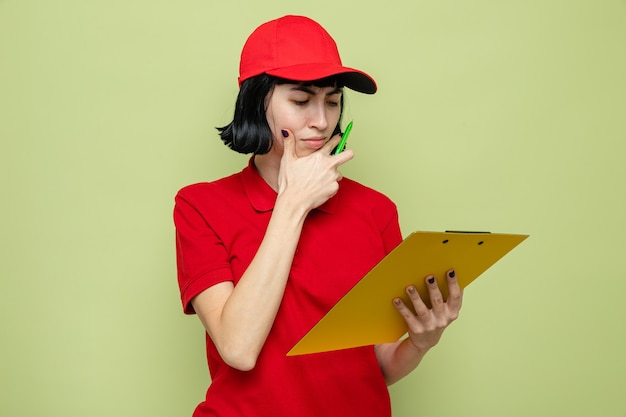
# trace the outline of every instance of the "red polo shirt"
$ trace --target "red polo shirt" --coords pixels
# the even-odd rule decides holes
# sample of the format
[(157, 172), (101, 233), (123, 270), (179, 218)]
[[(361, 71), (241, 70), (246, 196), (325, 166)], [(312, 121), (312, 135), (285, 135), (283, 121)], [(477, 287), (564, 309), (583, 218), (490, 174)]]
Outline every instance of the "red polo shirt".
[[(216, 416), (225, 417), (330, 417), (334, 416), (383, 417), (390, 415), (390, 403), (387, 389), (372, 346), (331, 352), (291, 357), (285, 355), (307, 331), (366, 273), (401, 241), (396, 207), (386, 196), (344, 177), (337, 194), (323, 205), (309, 213), (304, 225), (282, 301), (273, 326), (253, 370), (245, 372), (233, 369), (223, 362), (210, 338), (206, 339), (207, 358), (212, 381), (204, 401), (195, 410), (194, 417)], [(182, 188), (176, 197), (174, 214), (177, 242), (178, 279), (184, 311), (189, 314), (195, 313), (189, 301), (202, 291), (219, 282), (232, 281), (236, 285), (251, 261), (264, 236), (277, 195), (260, 176), (251, 159), (249, 165), (241, 172), (211, 183), (201, 183)]]

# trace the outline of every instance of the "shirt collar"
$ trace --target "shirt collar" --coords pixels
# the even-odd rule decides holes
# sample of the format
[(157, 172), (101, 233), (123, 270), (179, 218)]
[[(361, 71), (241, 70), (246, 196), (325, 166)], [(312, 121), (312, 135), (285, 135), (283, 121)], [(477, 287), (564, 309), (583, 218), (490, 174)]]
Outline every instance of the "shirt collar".
[[(245, 192), (250, 202), (254, 209), (260, 212), (265, 212), (273, 210), (277, 196), (277, 192), (270, 187), (261, 176), (254, 163), (254, 156), (250, 158), (247, 168), (246, 166), (241, 173), (241, 176)], [(331, 215), (335, 210), (339, 199), (340, 191), (337, 194), (316, 209)]]

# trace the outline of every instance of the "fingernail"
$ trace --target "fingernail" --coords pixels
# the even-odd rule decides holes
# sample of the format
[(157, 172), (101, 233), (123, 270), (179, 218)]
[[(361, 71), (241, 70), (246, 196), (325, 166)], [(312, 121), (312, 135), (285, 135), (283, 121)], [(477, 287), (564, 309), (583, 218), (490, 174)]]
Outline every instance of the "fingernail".
[(435, 278), (434, 277), (430, 277), (429, 279), (428, 277), (428, 283), (430, 284), (434, 284), (435, 280)]
[(451, 278), (454, 278), (455, 276), (455, 271), (453, 270), (451, 270), (448, 275), (450, 279)]
[(410, 294), (414, 294), (416, 290), (415, 289), (415, 288), (411, 286), (412, 287), (408, 287), (407, 290), (407, 292)]
[(393, 302), (396, 306), (400, 306), (401, 302), (401, 300), (399, 299), (394, 299)]
[(282, 131), (281, 129), (281, 133), (285, 139), (286, 138), (290, 135), (289, 134), (288, 131), (283, 129)]

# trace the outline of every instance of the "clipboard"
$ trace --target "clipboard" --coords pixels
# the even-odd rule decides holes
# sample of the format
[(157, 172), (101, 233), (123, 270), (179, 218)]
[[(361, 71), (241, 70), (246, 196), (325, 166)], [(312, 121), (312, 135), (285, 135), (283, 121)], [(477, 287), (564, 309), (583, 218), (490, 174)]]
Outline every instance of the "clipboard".
[(407, 332), (405, 322), (393, 305), (392, 300), (397, 297), (402, 298), (407, 305), (411, 305), (405, 290), (412, 283), (428, 306), (429, 302), (428, 292), (424, 281), (426, 276), (434, 274), (445, 300), (447, 295), (446, 271), (455, 269), (460, 287), (464, 288), (528, 237), (528, 235), (491, 233), (487, 232), (427, 232), (417, 231), (407, 237), (356, 284), (287, 354), (287, 356), (315, 353), (383, 343), (395, 342)]

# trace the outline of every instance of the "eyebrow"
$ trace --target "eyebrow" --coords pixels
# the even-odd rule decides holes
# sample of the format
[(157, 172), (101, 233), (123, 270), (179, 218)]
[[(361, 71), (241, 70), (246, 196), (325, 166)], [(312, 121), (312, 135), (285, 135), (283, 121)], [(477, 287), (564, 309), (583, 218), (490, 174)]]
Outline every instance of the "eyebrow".
[[(293, 90), (302, 91), (309, 94), (314, 95), (318, 93), (308, 86), (304, 85), (298, 85), (290, 89)], [(342, 88), (337, 87), (333, 90), (327, 93), (326, 96), (329, 96), (342, 93), (343, 92)]]

